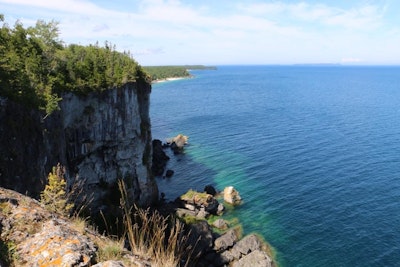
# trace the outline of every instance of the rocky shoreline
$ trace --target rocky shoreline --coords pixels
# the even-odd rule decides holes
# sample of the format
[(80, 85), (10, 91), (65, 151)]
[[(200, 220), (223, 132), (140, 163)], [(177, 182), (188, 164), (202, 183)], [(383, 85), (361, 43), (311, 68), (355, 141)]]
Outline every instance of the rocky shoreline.
[[(116, 260), (109, 257), (102, 259), (99, 255), (107, 250), (116, 248), (115, 241), (110, 245), (110, 238), (100, 234), (82, 219), (77, 218), (67, 218), (46, 209), (42, 203), (14, 191), (0, 188), (0, 266), (93, 266), (100, 267), (104, 266), (115, 267), (141, 266), (145, 267), (154, 266), (152, 260), (129, 250), (127, 244), (117, 243), (119, 256)], [(191, 190), (171, 202), (160, 201), (156, 208), (160, 213), (173, 218), (178, 218), (185, 223), (185, 234), (188, 238), (186, 245), (193, 248), (190, 256), (190, 266), (207, 267), (243, 267), (247, 266), (272, 267), (276, 266), (269, 246), (262, 238), (255, 234), (243, 236), (241, 227), (222, 218), (223, 214), (241, 203), (241, 198), (238, 192), (232, 187), (227, 187), (223, 192), (219, 192), (213, 187), (209, 185), (201, 192)], [(181, 152), (187, 139), (182, 136), (174, 141)], [(160, 150), (171, 147), (171, 143), (165, 146)]]
[[(250, 234), (243, 237), (239, 226), (231, 225), (221, 217), (226, 210), (225, 206), (233, 207), (241, 204), (241, 198), (238, 192), (231, 186), (225, 188), (222, 192), (218, 192), (213, 186), (207, 185), (202, 192), (190, 190), (172, 202), (162, 204), (160, 208), (166, 214), (174, 214), (188, 225), (189, 225), (196, 245), (195, 253), (196, 259), (196, 266), (202, 267), (211, 266), (219, 267), (226, 266), (238, 267), (250, 266), (269, 267), (276, 266), (270, 247), (261, 237), (256, 234)], [(166, 173), (171, 170), (166, 169), (169, 158), (163, 149), (170, 148), (174, 154), (182, 153), (188, 138), (182, 135), (169, 139), (165, 145), (159, 140), (153, 140), (153, 171), (156, 176), (161, 176), (166, 177)]]
[[(196, 266), (202, 267), (211, 266), (217, 267), (222, 266), (243, 267), (248, 266), (271, 267), (275, 265), (269, 251), (268, 245), (256, 234), (250, 234), (242, 237), (240, 227), (232, 226), (221, 217), (225, 210), (225, 205), (240, 205), (240, 197), (238, 192), (232, 187), (227, 187), (223, 192), (219, 193), (211, 186), (206, 186), (204, 192), (198, 192), (190, 190), (175, 201), (176, 206), (175, 210), (175, 214), (189, 225), (198, 240), (196, 251), (200, 252), (197, 255), (198, 260)], [(222, 197), (223, 203), (217, 200)], [(215, 192), (215, 194), (210, 194), (207, 192)]]

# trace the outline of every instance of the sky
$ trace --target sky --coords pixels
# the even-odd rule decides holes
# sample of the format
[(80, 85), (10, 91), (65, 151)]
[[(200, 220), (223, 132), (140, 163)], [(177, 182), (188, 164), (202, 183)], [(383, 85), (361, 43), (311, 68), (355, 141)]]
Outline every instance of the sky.
[(130, 51), (134, 58), (143, 66), (156, 65), (176, 65), (189, 64), (222, 65), (299, 64), (315, 64), (328, 63), (354, 65), (400, 65), (400, 0), (318, 0), (280, 0), (274, 1), (252, 0), (245, 1), (225, 0), (204, 0), (200, 1), (178, 0), (0, 0), (0, 13), (5, 16), (5, 21), (12, 26), (18, 20), (26, 27), (34, 25), (38, 19), (49, 22), (53, 20), (59, 23), (60, 37), (66, 45), (71, 43), (85, 45), (98, 43), (102, 45), (107, 41), (115, 45), (118, 51)]

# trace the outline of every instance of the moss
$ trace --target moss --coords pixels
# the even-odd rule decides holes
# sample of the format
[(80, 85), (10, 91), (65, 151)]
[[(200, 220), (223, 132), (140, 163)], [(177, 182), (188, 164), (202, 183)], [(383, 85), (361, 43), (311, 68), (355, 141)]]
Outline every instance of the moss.
[(181, 200), (189, 202), (204, 203), (208, 202), (212, 197), (211, 195), (204, 192), (202, 193), (198, 192), (194, 190), (191, 189), (182, 195), (180, 197)]
[(189, 215), (185, 215), (187, 216), (179, 217), (179, 218), (181, 221), (188, 225), (191, 224), (193, 224), (201, 220), (202, 219), (198, 219), (197, 217)]

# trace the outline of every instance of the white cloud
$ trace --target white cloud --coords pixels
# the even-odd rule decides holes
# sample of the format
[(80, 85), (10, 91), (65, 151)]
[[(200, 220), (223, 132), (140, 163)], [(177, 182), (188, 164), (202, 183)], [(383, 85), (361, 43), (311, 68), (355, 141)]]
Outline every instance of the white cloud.
[(303, 2), (293, 3), (276, 2), (274, 3), (266, 3), (241, 6), (241, 7), (247, 14), (268, 17), (279, 21), (283, 24), (297, 22), (297, 23), (308, 22), (318, 23), (321, 26), (325, 25), (342, 27), (348, 29), (352, 29), (375, 28), (380, 25), (380, 21), (386, 9), (386, 6), (381, 7), (374, 5), (363, 5), (349, 9), (340, 8), (323, 4), (311, 4)]
[(101, 45), (106, 39), (117, 45), (117, 49), (129, 50), (145, 64), (151, 59), (151, 64), (174, 64), (168, 60), (180, 60), (184, 63), (195, 63), (206, 60), (223, 63), (281, 63), (301, 63), (313, 60), (323, 62), (339, 62), (343, 59), (371, 58), (377, 51), (376, 47), (389, 47), (387, 39), (393, 39), (393, 33), (400, 32), (395, 27), (385, 28), (384, 16), (387, 9), (383, 6), (356, 3), (351, 9), (325, 4), (312, 4), (304, 1), (296, 3), (285, 1), (266, 3), (262, 2), (244, 5), (229, 1), (220, 1), (201, 3), (173, 0), (149, 0), (135, 1), (135, 7), (130, 2), (121, 7), (115, 6), (122, 1), (116, 1), (112, 8), (98, 5), (95, 1), (81, 0), (48, 1), (42, 0), (0, 0), (5, 7), (18, 5), (25, 19), (54, 19), (60, 22), (61, 38), (67, 43), (77, 43), (86, 44), (98, 41)]
[(52, 10), (60, 12), (66, 12), (74, 14), (95, 15), (101, 15), (105, 14), (114, 13), (112, 11), (101, 8), (94, 4), (88, 1), (82, 0), (64, 0), (60, 1), (44, 0), (0, 0), (1, 3), (32, 7), (41, 8), (49, 10)]

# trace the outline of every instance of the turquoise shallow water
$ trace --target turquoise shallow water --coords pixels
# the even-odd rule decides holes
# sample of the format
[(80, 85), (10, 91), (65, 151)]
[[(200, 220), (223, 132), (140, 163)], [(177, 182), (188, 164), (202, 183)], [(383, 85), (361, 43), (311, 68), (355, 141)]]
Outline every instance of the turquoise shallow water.
[(171, 158), (169, 167), (175, 170), (175, 175), (170, 179), (158, 179), (160, 190), (166, 193), (167, 198), (172, 199), (190, 188), (202, 190), (206, 184), (212, 184), (221, 190), (227, 185), (235, 185), (244, 199), (243, 205), (235, 209), (231, 215), (238, 217), (246, 233), (255, 231), (261, 233), (275, 249), (280, 266), (399, 266), (400, 256), (400, 67), (315, 67), (285, 66), (221, 66), (215, 71), (192, 71), (196, 78), (153, 85), (151, 99), (151, 113), (153, 138), (164, 139), (180, 133), (190, 136), (186, 154)]

